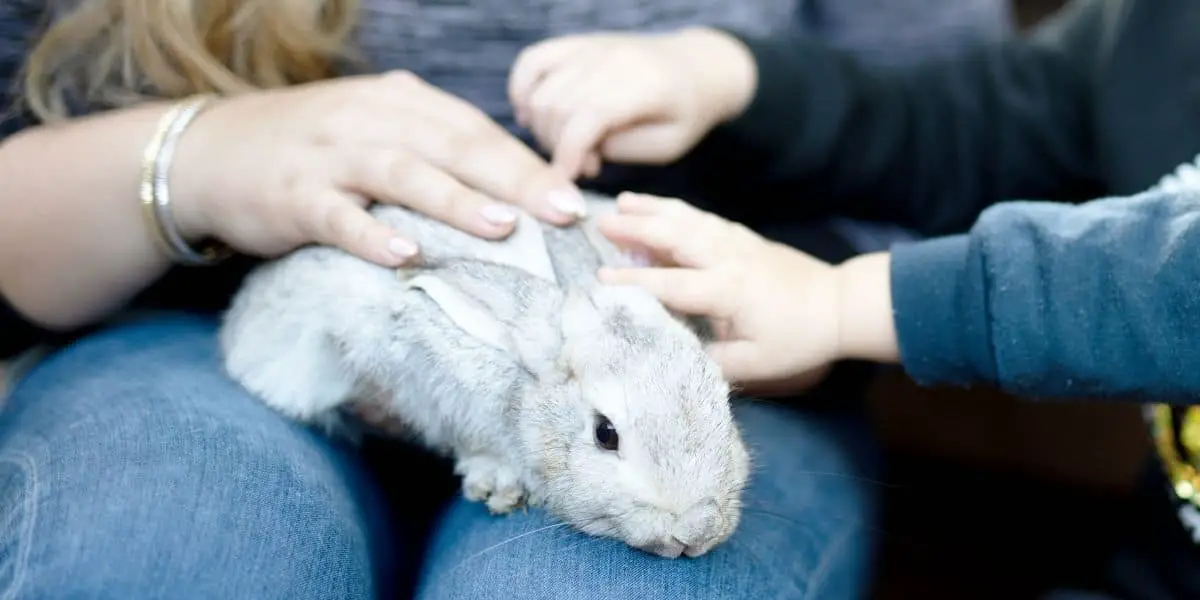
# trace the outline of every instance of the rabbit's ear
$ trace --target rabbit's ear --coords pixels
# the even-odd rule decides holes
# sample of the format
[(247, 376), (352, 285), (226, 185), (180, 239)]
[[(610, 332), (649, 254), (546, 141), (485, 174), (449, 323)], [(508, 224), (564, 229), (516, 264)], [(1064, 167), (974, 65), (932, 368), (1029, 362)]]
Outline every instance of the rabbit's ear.
[(604, 331), (604, 319), (600, 310), (584, 292), (577, 288), (572, 287), (567, 290), (561, 311), (561, 321), (563, 336), (566, 340), (588, 340), (595, 341), (598, 335)]
[(558, 329), (558, 315), (562, 308), (561, 292), (555, 284), (511, 267), (479, 261), (457, 261), (440, 268), (420, 273), (406, 280), (408, 287), (420, 289), (431, 298), (458, 327), (477, 340), (515, 356), (525, 366), (536, 373), (543, 374), (561, 349), (561, 333)]
[(431, 274), (422, 274), (409, 279), (407, 283), (409, 287), (419, 289), (429, 296), (456, 325), (470, 336), (490, 346), (512, 353), (516, 351), (510, 334), (504, 323), (493, 310), (462, 289), (457, 288), (444, 278)]
[(561, 309), (560, 321), (562, 346), (555, 358), (555, 367), (559, 375), (569, 377), (587, 370), (587, 366), (605, 364), (606, 360), (606, 353), (612, 351), (610, 332), (606, 331), (607, 319), (601, 307), (597, 305), (587, 293), (577, 288), (568, 288)]

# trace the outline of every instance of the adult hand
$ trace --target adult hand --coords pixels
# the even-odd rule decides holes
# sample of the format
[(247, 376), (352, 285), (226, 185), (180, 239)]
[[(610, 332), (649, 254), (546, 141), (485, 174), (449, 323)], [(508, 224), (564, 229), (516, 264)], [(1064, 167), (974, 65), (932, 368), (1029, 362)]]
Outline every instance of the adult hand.
[(404, 71), (385, 74), (353, 77), (229, 97), (199, 116), (181, 140), (171, 178), (180, 230), (190, 238), (213, 236), (243, 252), (270, 258), (310, 242), (336, 246), (370, 261), (389, 266), (399, 265), (419, 255), (415, 243), (371, 217), (365, 209), (370, 201), (404, 205), (482, 237), (495, 239), (509, 235), (515, 225), (514, 205), (552, 223), (567, 224), (585, 212), (578, 189), (531, 150), (476, 108)]
[(666, 164), (683, 156), (715, 126), (741, 113), (752, 98), (756, 82), (756, 67), (749, 49), (730, 35), (714, 29), (693, 28), (665, 34), (595, 33), (555, 38), (530, 46), (521, 53), (511, 70), (508, 92), (520, 123), (530, 128), (541, 146), (552, 153), (554, 165), (569, 177), (596, 176), (602, 160), (627, 163)]

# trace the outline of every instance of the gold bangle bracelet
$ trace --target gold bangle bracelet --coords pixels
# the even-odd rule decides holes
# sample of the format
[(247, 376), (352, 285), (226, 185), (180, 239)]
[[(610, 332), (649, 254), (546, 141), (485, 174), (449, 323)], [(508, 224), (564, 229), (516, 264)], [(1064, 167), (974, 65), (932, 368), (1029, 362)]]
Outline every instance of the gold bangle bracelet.
[(154, 135), (143, 151), (140, 187), (140, 197), (144, 219), (159, 245), (176, 263), (192, 266), (213, 265), (230, 255), (229, 249), (221, 244), (210, 243), (198, 250), (192, 248), (175, 227), (171, 214), (170, 195), (168, 176), (177, 142), (196, 116), (206, 108), (215, 97), (208, 95), (197, 95), (179, 102), (164, 114), (159, 122)]

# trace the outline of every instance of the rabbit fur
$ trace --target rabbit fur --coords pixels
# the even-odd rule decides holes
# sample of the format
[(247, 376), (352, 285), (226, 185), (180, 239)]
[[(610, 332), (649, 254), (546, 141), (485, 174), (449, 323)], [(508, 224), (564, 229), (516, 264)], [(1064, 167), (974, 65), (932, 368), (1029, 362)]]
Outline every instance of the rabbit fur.
[[(264, 264), (249, 275), (225, 314), (219, 338), (228, 375), (284, 415), (352, 436), (353, 415), (373, 412), (393, 418), (415, 442), (453, 459), (466, 497), (502, 514), (521, 506), (542, 506), (554, 516), (589, 534), (620, 539), (634, 547), (666, 557), (700, 556), (729, 537), (740, 519), (741, 495), (749, 474), (749, 456), (730, 412), (728, 384), (704, 350), (699, 330), (668, 310), (639, 288), (598, 284), (594, 275), (601, 265), (631, 265), (633, 260), (596, 231), (591, 217), (615, 209), (612, 199), (588, 194), (589, 214), (578, 226), (556, 227), (521, 213), (515, 232), (503, 241), (486, 241), (399, 206), (375, 205), (374, 216), (412, 237), (423, 248), (421, 264), (398, 271), (377, 266), (332, 247), (310, 246)], [(602, 445), (598, 429), (616, 432), (615, 448)]]

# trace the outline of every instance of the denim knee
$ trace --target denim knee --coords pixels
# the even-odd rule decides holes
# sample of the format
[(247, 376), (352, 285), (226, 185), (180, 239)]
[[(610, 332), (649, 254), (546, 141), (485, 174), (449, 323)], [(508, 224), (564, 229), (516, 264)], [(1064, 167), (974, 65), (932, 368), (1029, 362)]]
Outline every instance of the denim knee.
[(628, 548), (617, 541), (594, 538), (573, 531), (539, 511), (494, 517), (478, 504), (456, 499), (439, 521), (428, 550), (417, 597), (421, 600), (450, 600), (498, 597), (517, 599), (550, 598), (669, 598), (682, 600), (785, 599), (796, 598), (842, 600), (866, 597), (870, 587), (876, 496), (872, 447), (864, 421), (841, 415), (820, 415), (771, 403), (738, 402), (734, 412), (755, 458), (755, 468), (744, 497), (745, 509), (740, 527), (726, 543), (698, 559), (666, 560)]
[(377, 567), (389, 550), (376, 519), (384, 513), (368, 479), (359, 469), (352, 455), (315, 434), (275, 415), (220, 374), (213, 341), (213, 321), (181, 319), (130, 326), (99, 334), (53, 356), (19, 383), (0, 419), (0, 529), (0, 598), (129, 597), (296, 599), (373, 597), (383, 583)]

